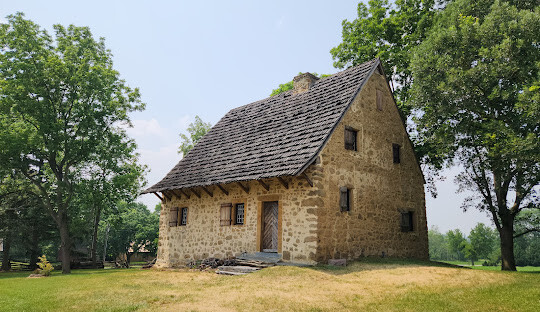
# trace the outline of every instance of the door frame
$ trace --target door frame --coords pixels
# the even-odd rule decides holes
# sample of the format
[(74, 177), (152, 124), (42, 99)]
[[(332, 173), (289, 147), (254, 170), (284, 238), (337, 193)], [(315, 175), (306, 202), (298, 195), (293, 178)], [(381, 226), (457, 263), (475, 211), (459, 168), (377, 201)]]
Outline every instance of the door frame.
[(282, 254), (282, 214), (283, 216), (282, 202), (279, 195), (265, 195), (257, 198), (257, 226), (256, 241), (257, 251), (262, 252), (262, 248), (263, 244), (262, 239), (263, 221), (262, 220), (263, 216), (263, 212), (264, 202), (278, 202), (278, 248), (277, 252)]

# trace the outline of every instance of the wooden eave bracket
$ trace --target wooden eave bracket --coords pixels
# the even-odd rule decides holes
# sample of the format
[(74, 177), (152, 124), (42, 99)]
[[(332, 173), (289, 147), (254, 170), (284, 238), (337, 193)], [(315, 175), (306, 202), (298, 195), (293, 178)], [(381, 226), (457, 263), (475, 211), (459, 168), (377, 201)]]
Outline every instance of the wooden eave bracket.
[(187, 199), (191, 198), (189, 197), (191, 196), (187, 194), (183, 189), (179, 189), (180, 192), (185, 196), (186, 196)]
[(261, 180), (257, 180), (261, 186), (267, 190), (265, 191), (269, 191), (269, 185), (265, 183), (265, 182)]
[(153, 192), (154, 195), (158, 197), (161, 201), (164, 201), (163, 197), (160, 196), (157, 192)]
[(245, 186), (240, 182), (237, 182), (238, 185), (247, 193), (249, 193), (249, 187)]
[(181, 194), (177, 193), (176, 190), (171, 190), (172, 193), (180, 199), (181, 199)]
[(229, 193), (225, 188), (218, 184), (217, 183), (217, 187), (226, 195), (229, 195)]
[(277, 177), (279, 182), (287, 189), (289, 188), (288, 182), (283, 178), (281, 177)]
[(171, 198), (166, 192), (167, 191), (162, 191), (162, 193), (163, 197), (164, 197), (168, 200), (169, 200), (170, 202)]
[(200, 192), (199, 194), (195, 189), (192, 188), (189, 190), (199, 198), (201, 198)]
[(202, 189), (211, 197), (213, 197), (213, 194), (210, 190), (206, 189), (208, 188), (203, 186)]
[(313, 183), (311, 179), (309, 178), (305, 172), (303, 172), (302, 175), (303, 178), (306, 179), (306, 180), (311, 187), (313, 187)]

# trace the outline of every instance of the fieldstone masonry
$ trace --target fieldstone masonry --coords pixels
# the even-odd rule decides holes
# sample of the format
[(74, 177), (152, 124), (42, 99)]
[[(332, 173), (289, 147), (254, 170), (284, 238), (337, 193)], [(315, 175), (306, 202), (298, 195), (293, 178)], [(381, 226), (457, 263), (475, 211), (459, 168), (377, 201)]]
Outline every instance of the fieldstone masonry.
[[(189, 199), (183, 196), (164, 201), (160, 221), (160, 230), (157, 267), (166, 267), (183, 265), (190, 261), (210, 257), (224, 258), (261, 250), (260, 236), (262, 203), (266, 201), (279, 201), (278, 253), (282, 254), (283, 261), (310, 264), (326, 262), (330, 259), (354, 259), (366, 256), (384, 256), (428, 259), (427, 229), (423, 177), (414, 155), (412, 147), (384, 76), (375, 72), (364, 86), (322, 149), (316, 162), (308, 167), (306, 174), (314, 182), (312, 188), (304, 177), (286, 177), (288, 189), (275, 178), (262, 181), (270, 187), (268, 191), (257, 181), (241, 182), (250, 189), (248, 194), (236, 182), (222, 185), (230, 194), (226, 195), (216, 187), (210, 187), (213, 197), (199, 189), (201, 199), (192, 194)], [(225, 203), (245, 203), (245, 225), (220, 226), (220, 206)], [(187, 226), (169, 227), (170, 209), (188, 207)], [(344, 150), (344, 130), (346, 126), (357, 130), (358, 151)], [(339, 188), (345, 186), (351, 190), (351, 210), (341, 213), (339, 203)], [(401, 232), (400, 223), (401, 211), (413, 211), (413, 232)], [(401, 145), (401, 163), (393, 164), (392, 147), (394, 143)], [(376, 109), (377, 89), (382, 95), (382, 110)]]

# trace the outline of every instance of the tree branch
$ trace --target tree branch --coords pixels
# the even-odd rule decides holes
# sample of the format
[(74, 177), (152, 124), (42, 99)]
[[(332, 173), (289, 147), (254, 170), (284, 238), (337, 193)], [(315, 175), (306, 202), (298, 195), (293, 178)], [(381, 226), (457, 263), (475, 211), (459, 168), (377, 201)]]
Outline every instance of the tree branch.
[(514, 235), (513, 238), (517, 238), (522, 236), (531, 232), (540, 232), (540, 228), (531, 228), (533, 229), (528, 229), (523, 232), (519, 234)]

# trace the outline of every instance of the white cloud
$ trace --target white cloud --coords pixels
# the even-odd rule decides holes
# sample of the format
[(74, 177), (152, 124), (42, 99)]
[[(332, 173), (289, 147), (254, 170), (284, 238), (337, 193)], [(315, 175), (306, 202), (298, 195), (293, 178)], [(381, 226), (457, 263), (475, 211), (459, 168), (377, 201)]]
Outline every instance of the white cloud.
[(143, 120), (141, 119), (132, 121), (133, 127), (125, 129), (130, 136), (136, 137), (143, 136), (156, 136), (163, 137), (167, 135), (167, 129), (163, 128), (155, 118), (148, 120)]

